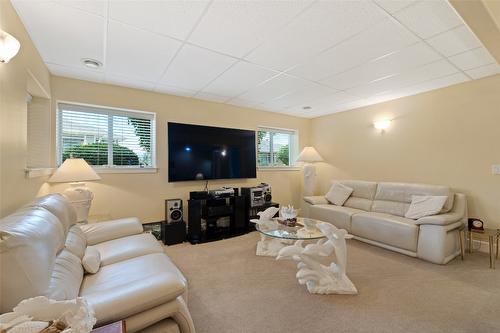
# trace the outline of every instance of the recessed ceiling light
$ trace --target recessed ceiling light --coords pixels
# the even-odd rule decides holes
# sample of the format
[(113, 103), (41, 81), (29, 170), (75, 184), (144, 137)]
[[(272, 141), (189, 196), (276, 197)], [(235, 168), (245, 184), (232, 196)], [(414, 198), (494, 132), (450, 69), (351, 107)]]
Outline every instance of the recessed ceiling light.
[(82, 58), (82, 63), (87, 67), (92, 69), (96, 69), (102, 66), (102, 63), (99, 61), (94, 59), (84, 58), (83, 60)]
[(309, 110), (313, 108), (310, 106), (303, 106), (303, 110)]

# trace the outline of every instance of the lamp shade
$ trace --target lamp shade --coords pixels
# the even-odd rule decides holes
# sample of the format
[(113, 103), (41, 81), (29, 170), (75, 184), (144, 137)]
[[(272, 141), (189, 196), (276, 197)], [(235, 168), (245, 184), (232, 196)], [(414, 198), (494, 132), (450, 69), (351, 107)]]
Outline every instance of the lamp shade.
[(57, 182), (80, 182), (85, 181), (100, 180), (101, 178), (84, 159), (80, 158), (67, 158), (64, 162), (56, 171), (48, 181), (53, 183)]
[(323, 159), (315, 149), (315, 148), (311, 146), (306, 146), (299, 155), (297, 159), (298, 162), (305, 162), (310, 163), (319, 162), (323, 161)]
[(18, 40), (11, 35), (4, 31), (0, 30), (0, 63), (8, 63), (18, 52), (20, 48), (20, 44)]

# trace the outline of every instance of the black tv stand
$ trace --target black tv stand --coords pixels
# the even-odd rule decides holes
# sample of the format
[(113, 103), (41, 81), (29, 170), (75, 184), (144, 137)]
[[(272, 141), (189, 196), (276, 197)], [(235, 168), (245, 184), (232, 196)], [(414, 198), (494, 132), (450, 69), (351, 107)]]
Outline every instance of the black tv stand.
[[(226, 197), (212, 197), (207, 192), (205, 196), (202, 192), (191, 192), (188, 202), (188, 232), (187, 239), (191, 244), (201, 243), (228, 238), (243, 234), (247, 232), (247, 222), (245, 218), (245, 197), (238, 195), (238, 189), (235, 189), (235, 195)], [(229, 218), (229, 226), (220, 226), (217, 221), (223, 218)]]

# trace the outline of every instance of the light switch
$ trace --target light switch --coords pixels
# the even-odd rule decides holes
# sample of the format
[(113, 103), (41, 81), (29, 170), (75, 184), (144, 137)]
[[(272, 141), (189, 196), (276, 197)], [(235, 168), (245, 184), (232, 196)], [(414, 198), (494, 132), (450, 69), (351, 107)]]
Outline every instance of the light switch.
[(500, 165), (496, 164), (498, 165), (493, 165), (491, 166), (491, 170), (493, 175), (500, 175)]

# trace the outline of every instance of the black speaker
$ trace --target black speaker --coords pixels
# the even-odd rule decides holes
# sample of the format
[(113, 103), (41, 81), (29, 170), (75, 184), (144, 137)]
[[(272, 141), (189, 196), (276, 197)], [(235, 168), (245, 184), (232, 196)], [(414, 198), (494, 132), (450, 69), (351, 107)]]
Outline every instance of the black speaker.
[(169, 224), (175, 222), (179, 222), (183, 221), (183, 216), (182, 199), (167, 199), (169, 200), (165, 200), (165, 220), (167, 224)]
[(202, 200), (188, 200), (188, 240), (193, 244), (200, 243), (202, 235), (201, 224), (201, 218)]
[(184, 242), (186, 238), (186, 225), (184, 221), (180, 221), (178, 222), (174, 222), (164, 225), (162, 238), (165, 245), (169, 245), (178, 244)]

